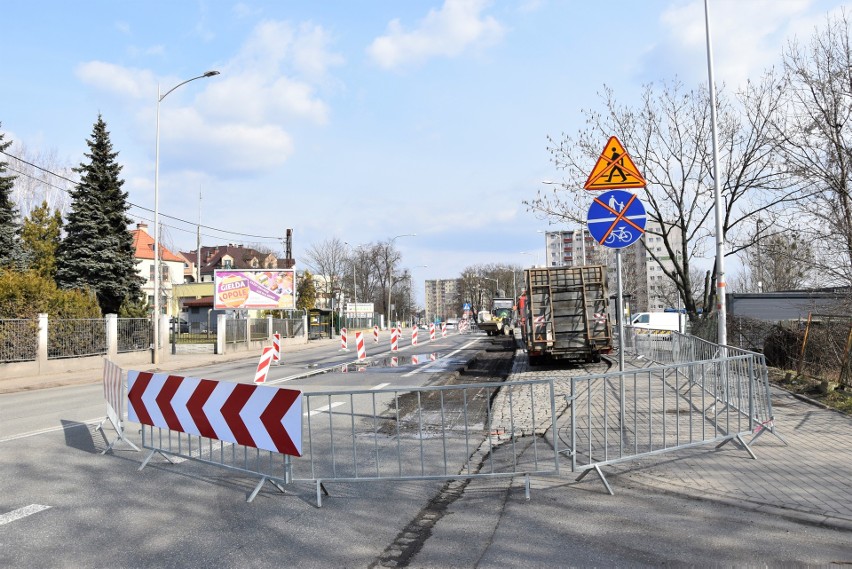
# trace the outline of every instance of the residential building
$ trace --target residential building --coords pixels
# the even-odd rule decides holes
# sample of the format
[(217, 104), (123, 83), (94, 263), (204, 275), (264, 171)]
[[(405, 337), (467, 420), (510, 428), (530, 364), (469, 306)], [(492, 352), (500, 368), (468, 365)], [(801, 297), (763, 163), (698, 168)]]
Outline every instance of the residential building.
[[(280, 259), (271, 253), (264, 253), (251, 248), (235, 244), (219, 245), (220, 246), (201, 247), (201, 268), (200, 273), (202, 282), (213, 282), (215, 270), (268, 269), (291, 269), (295, 263), (294, 259)], [(196, 266), (198, 255), (197, 250), (180, 253), (187, 259), (185, 270), (188, 280), (195, 281)]]
[[(666, 308), (673, 308), (677, 298), (673, 291), (673, 285), (664, 270), (674, 268), (674, 261), (666, 253), (662, 237), (652, 233), (660, 233), (660, 226), (649, 223), (641, 239), (632, 245), (622, 249), (622, 284), (625, 294), (629, 296), (629, 302), (632, 312), (645, 311), (660, 311)], [(606, 264), (611, 293), (615, 293), (616, 273), (616, 256), (613, 249), (602, 246), (592, 237), (587, 228), (548, 232), (544, 235), (547, 266), (577, 266), (597, 264)], [(672, 227), (669, 233), (670, 241), (679, 253), (683, 235), (678, 228)], [(653, 261), (650, 251), (657, 255), (659, 262)]]
[(461, 314), (462, 308), (462, 302), (459, 295), (460, 287), (460, 283), (459, 279), (436, 279), (436, 280), (425, 280), (425, 303), (426, 319), (430, 321), (438, 320), (443, 321), (449, 318), (456, 318)]
[[(145, 281), (142, 286), (144, 297), (150, 307), (154, 305), (154, 279), (155, 275), (154, 248), (154, 239), (147, 231), (148, 227), (146, 223), (142, 222), (137, 224), (137, 229), (130, 231), (133, 237), (134, 253), (139, 274)], [(174, 285), (184, 283), (185, 259), (171, 252), (160, 243), (159, 247), (160, 267), (160, 306), (163, 314), (172, 314), (172, 304)]]

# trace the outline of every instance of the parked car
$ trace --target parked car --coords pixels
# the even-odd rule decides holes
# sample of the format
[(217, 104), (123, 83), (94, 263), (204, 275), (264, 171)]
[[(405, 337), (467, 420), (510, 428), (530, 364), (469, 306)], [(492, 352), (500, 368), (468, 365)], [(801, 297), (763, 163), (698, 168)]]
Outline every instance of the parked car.
[(454, 329), (458, 327), (458, 319), (452, 318), (446, 320), (446, 327), (449, 329)]
[(172, 317), (170, 320), (171, 325), (173, 330), (177, 330), (181, 334), (189, 333), (190, 329), (189, 322), (183, 318), (179, 318)]

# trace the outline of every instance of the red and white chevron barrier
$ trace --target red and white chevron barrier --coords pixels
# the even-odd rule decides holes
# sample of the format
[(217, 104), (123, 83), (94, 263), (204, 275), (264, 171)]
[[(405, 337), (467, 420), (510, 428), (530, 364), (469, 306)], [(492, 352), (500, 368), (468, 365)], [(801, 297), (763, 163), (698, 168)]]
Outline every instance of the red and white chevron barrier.
[(341, 328), (340, 334), (341, 342), (341, 351), (348, 351), (347, 333), (347, 329), (345, 328)]
[(128, 419), (141, 424), (209, 438), (288, 455), (302, 456), (302, 396), (301, 391), (268, 386), (226, 382), (148, 372), (128, 371)]
[(398, 367), (399, 363), (399, 358), (395, 356), (394, 355), (391, 359), (390, 364), (391, 367)]
[(281, 337), (280, 333), (273, 333), (272, 358), (272, 363), (275, 365), (280, 365), (281, 341)]
[(412, 355), (411, 358), (411, 363), (415, 365), (419, 364), (419, 356), (415, 355)]
[(399, 334), (397, 328), (391, 328), (391, 352), (398, 352), (398, 346)]
[(429, 329), (430, 341), (434, 341), (436, 336), (435, 324), (434, 323), (430, 323), (429, 325)]
[(378, 325), (373, 326), (373, 331), (374, 343), (378, 343), (379, 341), (379, 329)]
[(446, 329), (446, 324), (447, 323), (443, 322), (441, 324), (441, 336), (445, 338), (447, 334)]
[(356, 332), (355, 334), (357, 353), (357, 360), (366, 360), (366, 352), (363, 334), (360, 332)]
[(273, 347), (264, 347), (256, 371), (254, 379), (254, 383), (264, 383), (266, 379), (269, 369), (273, 359), (274, 349)]
[(417, 334), (418, 336), (418, 331), (416, 326), (412, 328), (411, 335), (412, 339), (411, 340), (411, 345), (415, 347), (418, 343)]

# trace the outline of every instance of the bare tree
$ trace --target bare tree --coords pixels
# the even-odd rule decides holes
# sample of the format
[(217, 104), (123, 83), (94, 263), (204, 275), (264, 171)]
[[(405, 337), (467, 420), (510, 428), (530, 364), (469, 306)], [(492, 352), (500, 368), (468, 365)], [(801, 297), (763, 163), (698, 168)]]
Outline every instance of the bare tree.
[(26, 217), (37, 207), (46, 201), (50, 211), (57, 210), (63, 215), (67, 213), (70, 203), (69, 193), (76, 183), (70, 180), (78, 178), (70, 165), (62, 163), (57, 157), (56, 150), (45, 151), (30, 151), (25, 144), (17, 142), (12, 145), (7, 156), (10, 170), (17, 175), (13, 195), (13, 199), (18, 206), (21, 216)]
[(341, 289), (343, 276), (346, 268), (347, 256), (347, 247), (339, 238), (335, 237), (311, 245), (307, 250), (305, 263), (315, 274), (324, 277), (319, 281), (325, 284), (320, 292), (328, 298)]
[(814, 265), (822, 285), (852, 285), (852, 144), (852, 47), (850, 43), (850, 21), (844, 10), (838, 17), (828, 17), (824, 27), (815, 31), (807, 44), (790, 43), (783, 54), (783, 82), (780, 91), (786, 112), (775, 117), (773, 134), (781, 141), (780, 149), (790, 171), (800, 185), (804, 196), (802, 203), (804, 214), (799, 220), (798, 228), (806, 240), (814, 244)]
[[(662, 267), (664, 276), (674, 283), (687, 311), (695, 318), (700, 303), (694, 291), (692, 265), (712, 249), (712, 227), (713, 197), (711, 127), (709, 119), (709, 95), (706, 89), (686, 89), (678, 80), (661, 86), (647, 85), (643, 92), (641, 104), (635, 107), (619, 105), (612, 89), (605, 87), (602, 95), (603, 111), (586, 110), (586, 128), (573, 137), (564, 135), (558, 140), (551, 139), (549, 148), (554, 164), (566, 173), (562, 187), (549, 192), (539, 192), (535, 199), (524, 202), (528, 208), (549, 219), (584, 223), (591, 197), (588, 192), (579, 191), (601, 152), (601, 144), (612, 134), (618, 135), (649, 185), (637, 193), (646, 206), (649, 224), (661, 228), (648, 233), (662, 238), (661, 252), (646, 247), (645, 254)], [(767, 220), (796, 198), (773, 151), (770, 122), (777, 112), (780, 95), (771, 76), (756, 84), (750, 83), (739, 96), (737, 106), (720, 92), (717, 98), (717, 107), (720, 154), (720, 181), (724, 202), (723, 234), (726, 241), (735, 244), (726, 254), (732, 254), (749, 244), (739, 239), (749, 218), (760, 213)]]
[(814, 246), (797, 231), (788, 232), (775, 232), (758, 239), (755, 245), (743, 251), (744, 265), (740, 285), (743, 291), (752, 292), (767, 292), (797, 290), (804, 287), (810, 280), (814, 265)]

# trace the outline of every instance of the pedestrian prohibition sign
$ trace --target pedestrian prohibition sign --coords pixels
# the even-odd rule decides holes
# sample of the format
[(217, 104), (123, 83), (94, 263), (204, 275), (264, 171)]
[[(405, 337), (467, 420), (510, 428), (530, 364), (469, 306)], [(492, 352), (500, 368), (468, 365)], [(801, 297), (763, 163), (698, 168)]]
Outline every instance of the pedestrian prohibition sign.
[(596, 197), (590, 207), (587, 220), (590, 234), (601, 244), (609, 248), (624, 248), (636, 242), (644, 232), (646, 221), (646, 211), (644, 206), (635, 194), (620, 190), (613, 190)]

